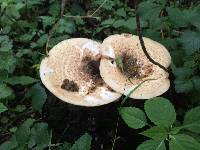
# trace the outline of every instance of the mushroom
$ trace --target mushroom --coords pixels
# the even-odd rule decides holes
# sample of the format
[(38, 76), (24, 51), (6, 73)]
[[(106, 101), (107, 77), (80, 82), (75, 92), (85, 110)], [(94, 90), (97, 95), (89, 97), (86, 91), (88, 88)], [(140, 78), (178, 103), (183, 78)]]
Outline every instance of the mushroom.
[[(145, 82), (130, 95), (131, 98), (138, 99), (147, 99), (158, 96), (162, 94), (168, 90), (170, 85), (170, 82), (168, 78), (169, 74), (158, 66), (151, 63), (145, 55), (141, 47), (140, 42), (138, 36), (133, 35), (129, 34), (115, 34), (117, 35), (112, 35), (108, 37), (103, 41), (101, 50), (102, 58), (100, 64), (100, 73), (103, 79), (111, 88), (120, 93), (127, 95), (132, 90), (145, 80), (148, 80), (148, 81)], [(148, 38), (143, 37), (144, 42), (148, 52), (151, 58), (165, 67), (168, 68), (171, 62), (171, 57), (169, 53), (166, 48), (162, 45)], [(149, 80), (147, 79), (156, 79), (154, 80)]]
[(100, 60), (101, 56), (100, 51), (101, 44), (92, 40), (84, 38), (72, 38), (59, 43), (50, 50), (49, 56), (43, 59), (40, 66), (40, 77), (43, 83), (49, 91), (61, 100), (75, 105), (88, 106), (97, 106), (106, 104), (116, 100), (122, 95), (117, 93), (112, 90), (105, 84), (100, 75), (99, 68)]

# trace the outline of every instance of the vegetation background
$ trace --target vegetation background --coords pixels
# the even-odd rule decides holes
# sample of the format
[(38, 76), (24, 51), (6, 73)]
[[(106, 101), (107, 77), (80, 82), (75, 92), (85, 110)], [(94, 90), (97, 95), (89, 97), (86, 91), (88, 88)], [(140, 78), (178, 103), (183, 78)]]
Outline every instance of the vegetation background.
[[(139, 4), (139, 13), (143, 36), (148, 37), (163, 44), (170, 52), (173, 62), (170, 67), (170, 72), (171, 86), (169, 91), (162, 96), (145, 102), (141, 101), (127, 99), (123, 107), (119, 102), (96, 108), (88, 108), (78, 107), (64, 103), (58, 100), (48, 92), (40, 82), (38, 71), (41, 59), (46, 56), (48, 50), (62, 40), (75, 37), (83, 37), (101, 41), (106, 37), (112, 34), (123, 33), (128, 33), (137, 34), (137, 30), (135, 16), (134, 1), (128, 0), (12, 0), (0, 0), (0, 144), (0, 150), (25, 150), (29, 149), (38, 150), (48, 149), (63, 150), (87, 150), (92, 149), (96, 150), (101, 149), (105, 150), (116, 149), (160, 150), (170, 149), (171, 150), (200, 150), (200, 86), (200, 4), (199, 0), (141, 0)], [(165, 105), (167, 111), (162, 110)]]

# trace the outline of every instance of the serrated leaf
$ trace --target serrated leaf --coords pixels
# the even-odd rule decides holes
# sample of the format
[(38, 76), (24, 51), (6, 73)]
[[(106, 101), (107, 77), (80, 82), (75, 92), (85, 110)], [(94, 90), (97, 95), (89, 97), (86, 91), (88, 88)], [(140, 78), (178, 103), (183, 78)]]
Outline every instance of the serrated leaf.
[(42, 108), (45, 102), (46, 102), (47, 96), (44, 88), (38, 83), (38, 84), (33, 85), (29, 92), (28, 92), (27, 96), (31, 97), (32, 101), (32, 106), (34, 110), (41, 112), (42, 110)]
[(147, 137), (157, 140), (165, 140), (167, 138), (168, 134), (168, 132), (166, 128), (162, 126), (153, 126), (155, 127), (151, 127), (151, 128), (144, 131), (145, 132), (139, 133)]
[(101, 26), (110, 25), (112, 25), (114, 23), (115, 19), (110, 18), (112, 19), (107, 19), (101, 22)]
[(8, 53), (0, 53), (0, 69), (5, 69), (6, 70), (10, 73), (12, 73), (14, 70), (16, 66), (16, 58), (12, 55), (14, 54)]
[(6, 98), (12, 94), (12, 89), (5, 84), (0, 84), (0, 99), (2, 99)]
[(24, 105), (17, 105), (15, 109), (13, 110), (16, 112), (24, 112), (22, 111), (26, 110), (26, 106)]
[(5, 82), (10, 83), (8, 84), (15, 85), (19, 84), (23, 85), (27, 85), (37, 82), (38, 80), (28, 76), (14, 76), (12, 77), (11, 77), (5, 80)]
[(144, 142), (138, 146), (136, 150), (166, 150), (165, 144), (164, 141), (156, 140), (148, 140)]
[(29, 145), (29, 149), (30, 148), (34, 147), (33, 146), (38, 148), (36, 149), (40, 149), (42, 150), (48, 146), (49, 145), (50, 135), (48, 129), (48, 124), (44, 123), (38, 123), (34, 125), (31, 129), (31, 133)]
[(92, 137), (87, 133), (86, 133), (80, 137), (72, 146), (70, 149), (71, 150), (90, 150), (91, 146)]
[(186, 54), (190, 55), (199, 50), (200, 48), (200, 33), (198, 32), (187, 31), (183, 33), (182, 34), (179, 40), (183, 47), (186, 53)]
[(13, 137), (0, 145), (0, 150), (12, 150), (16, 148), (18, 144), (16, 140), (16, 138), (14, 135)]
[(123, 107), (119, 109), (119, 112), (122, 118), (125, 122), (130, 128), (137, 129), (141, 128), (145, 126), (147, 122), (146, 117), (143, 111), (138, 108), (134, 107)]
[(64, 40), (68, 39), (71, 37), (68, 35), (61, 35), (63, 36), (58, 36), (50, 39), (49, 43), (49, 47), (53, 47), (54, 46), (60, 42)]
[(176, 135), (170, 136), (169, 147), (170, 150), (200, 150), (200, 145), (195, 139), (188, 135), (182, 134), (178, 134)]
[(18, 144), (20, 145), (24, 145), (25, 144), (29, 141), (30, 137), (30, 129), (33, 124), (35, 120), (34, 119), (30, 119), (30, 118), (26, 120), (17, 130), (15, 134), (16, 139)]
[(67, 33), (71, 34), (75, 32), (76, 31), (76, 27), (74, 21), (72, 21), (65, 19), (60, 19), (59, 24), (56, 29), (56, 32), (59, 33)]
[(124, 8), (120, 8), (116, 10), (115, 13), (117, 15), (121, 17), (126, 17), (126, 12)]
[(190, 92), (193, 88), (193, 84), (191, 80), (180, 80), (176, 79), (174, 80), (175, 88), (176, 92), (179, 93), (186, 93)]
[(156, 20), (159, 19), (160, 12), (162, 8), (162, 6), (153, 2), (154, 1), (143, 1), (145, 2), (141, 2), (139, 5), (139, 14), (141, 18), (141, 20), (147, 21), (149, 22), (151, 27), (155, 25)]
[(6, 106), (2, 103), (0, 103), (0, 115), (3, 111), (4, 113), (7, 109), (8, 110)]
[(183, 80), (188, 79), (194, 74), (194, 70), (192, 68), (186, 67), (177, 67), (179, 68), (175, 67), (175, 68), (171, 70), (173, 70), (173, 74), (175, 75), (178, 80)]
[(183, 121), (184, 128), (188, 130), (196, 133), (200, 133), (200, 106), (193, 108), (189, 111), (187, 112), (184, 118), (184, 123)]
[(12, 42), (9, 38), (8, 36), (0, 36), (0, 52), (7, 52), (11, 50), (13, 46)]
[(55, 20), (57, 20), (53, 17), (49, 16), (40, 16), (41, 20), (42, 18), (43, 27), (46, 28), (48, 26), (53, 26), (51, 25), (55, 24)]
[(184, 17), (186, 16), (182, 15), (184, 13), (181, 11), (182, 10), (176, 7), (175, 8), (173, 7), (169, 7), (165, 10), (167, 10), (169, 18), (173, 25), (175, 25), (177, 27), (183, 27), (187, 26), (187, 25), (186, 21)]
[(174, 108), (170, 101), (164, 98), (160, 97), (155, 97), (145, 102), (144, 108), (147, 115), (152, 122), (157, 125), (160, 126), (170, 127), (175, 121), (176, 119), (176, 113)]

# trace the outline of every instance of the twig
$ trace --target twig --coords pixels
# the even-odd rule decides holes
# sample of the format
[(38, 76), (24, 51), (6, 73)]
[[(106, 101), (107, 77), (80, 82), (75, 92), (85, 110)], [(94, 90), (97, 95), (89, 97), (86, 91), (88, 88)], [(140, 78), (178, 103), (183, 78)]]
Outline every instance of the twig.
[(63, 17), (70, 18), (91, 18), (98, 19), (101, 17), (95, 17), (94, 14), (96, 14), (102, 7), (107, 1), (108, 0), (104, 0), (104, 1), (91, 15), (85, 16), (68, 16), (64, 15), (64, 11), (66, 3), (66, 0), (62, 0), (61, 5), (61, 9), (60, 18), (57, 20), (56, 21), (52, 28), (50, 29), (47, 39), (45, 47), (46, 54), (47, 56), (49, 55), (48, 51), (48, 47), (50, 39), (52, 36), (54, 32), (54, 31), (59, 24), (59, 22)]
[(153, 64), (158, 66), (165, 71), (169, 73), (169, 70), (162, 65), (151, 58), (146, 49), (143, 38), (142, 37), (142, 33), (140, 24), (140, 20), (138, 10), (138, 0), (135, 0), (135, 15), (136, 19), (137, 31), (139, 38), (142, 49), (144, 53), (151, 63), (153, 63)]
[(86, 16), (69, 16), (63, 15), (64, 17), (69, 18), (89, 18), (100, 19), (100, 17), (90, 16), (92, 15)]
[(116, 125), (115, 134), (112, 145), (112, 150), (114, 150), (115, 144), (117, 139), (117, 135), (119, 123), (119, 114), (118, 116)]
[(107, 1), (108, 0), (104, 0), (104, 1), (93, 13), (89, 16), (92, 16), (98, 12)]
[(53, 26), (50, 30), (48, 35), (45, 47), (46, 55), (48, 56), (49, 55), (48, 50), (49, 41), (53, 34), (56, 27), (58, 26), (59, 22), (63, 17), (65, 7), (66, 3), (66, 0), (62, 0), (61, 3), (61, 5), (60, 18), (56, 20), (55, 24)]

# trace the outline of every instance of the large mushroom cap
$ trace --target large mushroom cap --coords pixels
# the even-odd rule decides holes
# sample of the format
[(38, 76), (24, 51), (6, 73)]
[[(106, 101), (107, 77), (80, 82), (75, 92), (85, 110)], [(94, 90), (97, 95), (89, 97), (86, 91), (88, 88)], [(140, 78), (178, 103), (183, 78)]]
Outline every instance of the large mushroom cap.
[[(141, 47), (140, 42), (138, 36), (133, 35), (129, 34), (122, 34), (120, 35), (112, 35), (105, 39), (102, 44), (102, 49), (101, 47), (103, 57), (100, 64), (100, 73), (103, 79), (110, 87), (116, 91), (126, 95), (133, 89), (143, 81), (149, 79), (156, 79), (154, 80), (149, 80), (145, 82), (135, 91), (130, 95), (131, 98), (140, 99), (148, 99), (162, 94), (167, 91), (170, 85), (170, 82), (168, 78), (168, 73), (156, 65), (152, 64), (145, 55)], [(159, 63), (165, 67), (169, 67), (171, 60), (170, 54), (164, 46), (148, 38), (143, 37), (144, 41), (147, 50), (152, 59)], [(121, 61), (121, 69), (119, 63)]]
[(100, 76), (99, 72), (100, 54), (100, 48), (101, 44), (97, 42), (84, 38), (75, 38), (66, 40), (59, 43), (49, 51), (49, 56), (43, 59), (40, 66), (40, 76), (43, 83), (49, 91), (53, 93), (55, 96), (64, 101), (72, 104), (86, 106), (97, 106), (109, 103), (118, 99), (121, 95), (121, 94), (114, 92), (105, 84)]

